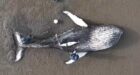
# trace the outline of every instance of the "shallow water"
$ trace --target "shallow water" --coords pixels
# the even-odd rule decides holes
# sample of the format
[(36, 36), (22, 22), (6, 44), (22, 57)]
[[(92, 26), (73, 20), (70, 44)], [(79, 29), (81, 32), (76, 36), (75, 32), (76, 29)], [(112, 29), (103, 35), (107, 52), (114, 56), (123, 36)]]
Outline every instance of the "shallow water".
[[(0, 3), (0, 36), (1, 34), (0, 45), (1, 49), (0, 50), (0, 75), (94, 75), (92, 74), (99, 75), (139, 75), (140, 73), (140, 56), (139, 58), (140, 50), (140, 45), (139, 47), (140, 41), (139, 42), (140, 35), (140, 29), (139, 31), (140, 25), (140, 11), (139, 9), (140, 5), (140, 1), (136, 0), (61, 0), (61, 2), (55, 2), (52, 0), (35, 0), (37, 1), (31, 0), (1, 0)], [(71, 65), (66, 65), (65, 66), (64, 61), (68, 59), (68, 53), (63, 52), (56, 49), (27, 49), (25, 53), (25, 56), (22, 61), (21, 61), (17, 63), (9, 63), (7, 59), (8, 53), (10, 51), (8, 47), (11, 47), (13, 43), (9, 40), (13, 37), (5, 37), (11, 32), (15, 30), (26, 33), (30, 33), (37, 36), (44, 36), (40, 34), (42, 33), (48, 37), (52, 36), (56, 33), (60, 33), (72, 27), (74, 27), (74, 23), (65, 15), (61, 13), (62, 11), (63, 10), (68, 10), (72, 12), (82, 18), (87, 22), (90, 24), (96, 23), (113, 24), (117, 25), (123, 28), (125, 32), (124, 36), (123, 37), (116, 47), (114, 47), (105, 51), (95, 52), (96, 53), (91, 53), (86, 57)], [(61, 20), (61, 24), (55, 25), (53, 23), (53, 19), (54, 19), (57, 18)], [(7, 34), (5, 33), (8, 32)]]

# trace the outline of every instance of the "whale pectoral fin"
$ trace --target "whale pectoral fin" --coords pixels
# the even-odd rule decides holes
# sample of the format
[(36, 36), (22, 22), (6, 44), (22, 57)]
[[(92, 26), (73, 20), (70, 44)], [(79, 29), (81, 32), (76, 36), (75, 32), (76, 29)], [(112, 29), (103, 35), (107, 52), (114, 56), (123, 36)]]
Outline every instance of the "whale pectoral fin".
[(68, 11), (63, 11), (63, 13), (67, 15), (74, 23), (81, 27), (88, 27), (88, 24), (87, 23), (82, 20), (84, 19), (82, 19)]
[(71, 64), (75, 62), (86, 55), (88, 52), (78, 52), (74, 51), (74, 52), (70, 54), (70, 59), (69, 60), (64, 63), (66, 64)]

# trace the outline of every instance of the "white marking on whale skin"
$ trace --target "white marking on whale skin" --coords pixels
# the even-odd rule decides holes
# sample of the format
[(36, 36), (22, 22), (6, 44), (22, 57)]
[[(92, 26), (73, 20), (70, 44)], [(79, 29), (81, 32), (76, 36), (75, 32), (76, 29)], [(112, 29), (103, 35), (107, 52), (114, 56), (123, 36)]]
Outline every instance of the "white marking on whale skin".
[(71, 46), (77, 43), (78, 42), (68, 42), (66, 43), (60, 44), (60, 46), (65, 46), (63, 47), (70, 46)]
[(58, 19), (54, 19), (53, 22), (54, 24), (58, 24)]
[[(79, 46), (76, 47), (79, 49), (92, 49), (92, 51), (104, 50), (111, 47), (116, 43), (117, 43), (120, 38), (120, 37), (122, 33), (123, 32), (119, 29), (115, 27), (111, 26), (106, 26), (102, 27), (99, 27), (92, 31), (91, 30), (90, 38), (87, 42)], [(112, 40), (115, 39), (117, 40)]]
[(23, 50), (25, 50), (21, 47), (19, 47), (17, 53), (16, 52), (16, 57), (15, 62), (19, 61), (19, 59), (20, 61), (23, 55)]
[(74, 23), (82, 27), (88, 27), (88, 24), (87, 24), (80, 18), (68, 11), (63, 11), (63, 13), (70, 17)]
[(110, 40), (114, 38), (114, 35), (112, 34), (116, 33), (117, 34), (121, 32), (116, 28), (104, 27), (103, 28), (99, 28), (93, 32), (93, 35), (92, 33), (90, 41), (93, 41), (90, 43), (90, 47), (94, 47), (96, 50), (100, 50), (108, 48), (112, 46), (111, 44), (110, 46)]

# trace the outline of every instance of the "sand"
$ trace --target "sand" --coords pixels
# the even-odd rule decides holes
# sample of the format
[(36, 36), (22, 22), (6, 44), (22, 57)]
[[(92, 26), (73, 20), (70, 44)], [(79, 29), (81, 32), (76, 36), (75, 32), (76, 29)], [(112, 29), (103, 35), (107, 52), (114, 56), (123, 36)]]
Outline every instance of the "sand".
[[(139, 37), (140, 39), (140, 9), (139, 11), (140, 4), (140, 0), (61, 0), (60, 2), (56, 2), (52, 0), (0, 0), (0, 56), (0, 75), (139, 75), (140, 73), (140, 46), (139, 47), (140, 42)], [(75, 26), (74, 24), (66, 15), (62, 14), (62, 10), (68, 10), (72, 12), (82, 18), (87, 22), (92, 25), (93, 23), (114, 24), (123, 28), (125, 32), (122, 38), (118, 44), (114, 47), (105, 51), (91, 53), (82, 59), (75, 63), (71, 65), (65, 65), (64, 63), (68, 58), (68, 53), (66, 53), (57, 49), (50, 49), (46, 48), (38, 49), (26, 49), (24, 58), (18, 63), (13, 63), (11, 60), (14, 53), (14, 42), (10, 39), (12, 39), (12, 33), (15, 31), (19, 31), (25, 33), (30, 33), (36, 36), (45, 36), (45, 38), (52, 36), (56, 33), (61, 33)], [(53, 24), (53, 19), (58, 19), (62, 22), (58, 25)]]

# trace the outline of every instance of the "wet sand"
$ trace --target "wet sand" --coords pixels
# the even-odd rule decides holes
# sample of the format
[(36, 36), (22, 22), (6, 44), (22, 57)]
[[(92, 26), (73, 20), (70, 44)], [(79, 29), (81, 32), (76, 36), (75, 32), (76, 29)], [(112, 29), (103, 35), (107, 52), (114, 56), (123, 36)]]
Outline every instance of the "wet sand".
[[(139, 10), (140, 5), (140, 1), (136, 0), (62, 0), (59, 2), (55, 2), (52, 0), (0, 0), (0, 48), (0, 75), (139, 75), (140, 73), (140, 45), (139, 47), (140, 42), (139, 37), (140, 39), (140, 8)], [(114, 47), (105, 51), (91, 53), (82, 59), (75, 63), (71, 65), (65, 65), (64, 63), (68, 58), (68, 53), (54, 49), (43, 48), (41, 49), (27, 49), (24, 58), (20, 62), (16, 63), (11, 62), (12, 53), (14, 52), (14, 48), (13, 41), (9, 41), (12, 39), (12, 32), (17, 31), (26, 33), (30, 33), (36, 36), (41, 36), (46, 35), (45, 39), (46, 38), (52, 36), (56, 33), (61, 33), (69, 29), (75, 25), (66, 15), (62, 14), (62, 10), (68, 10), (72, 12), (82, 18), (90, 24), (98, 23), (109, 24), (114, 24), (119, 26), (123, 28), (125, 32), (123, 37), (118, 44)], [(57, 18), (62, 21), (60, 24), (56, 25), (53, 24), (53, 19)]]

